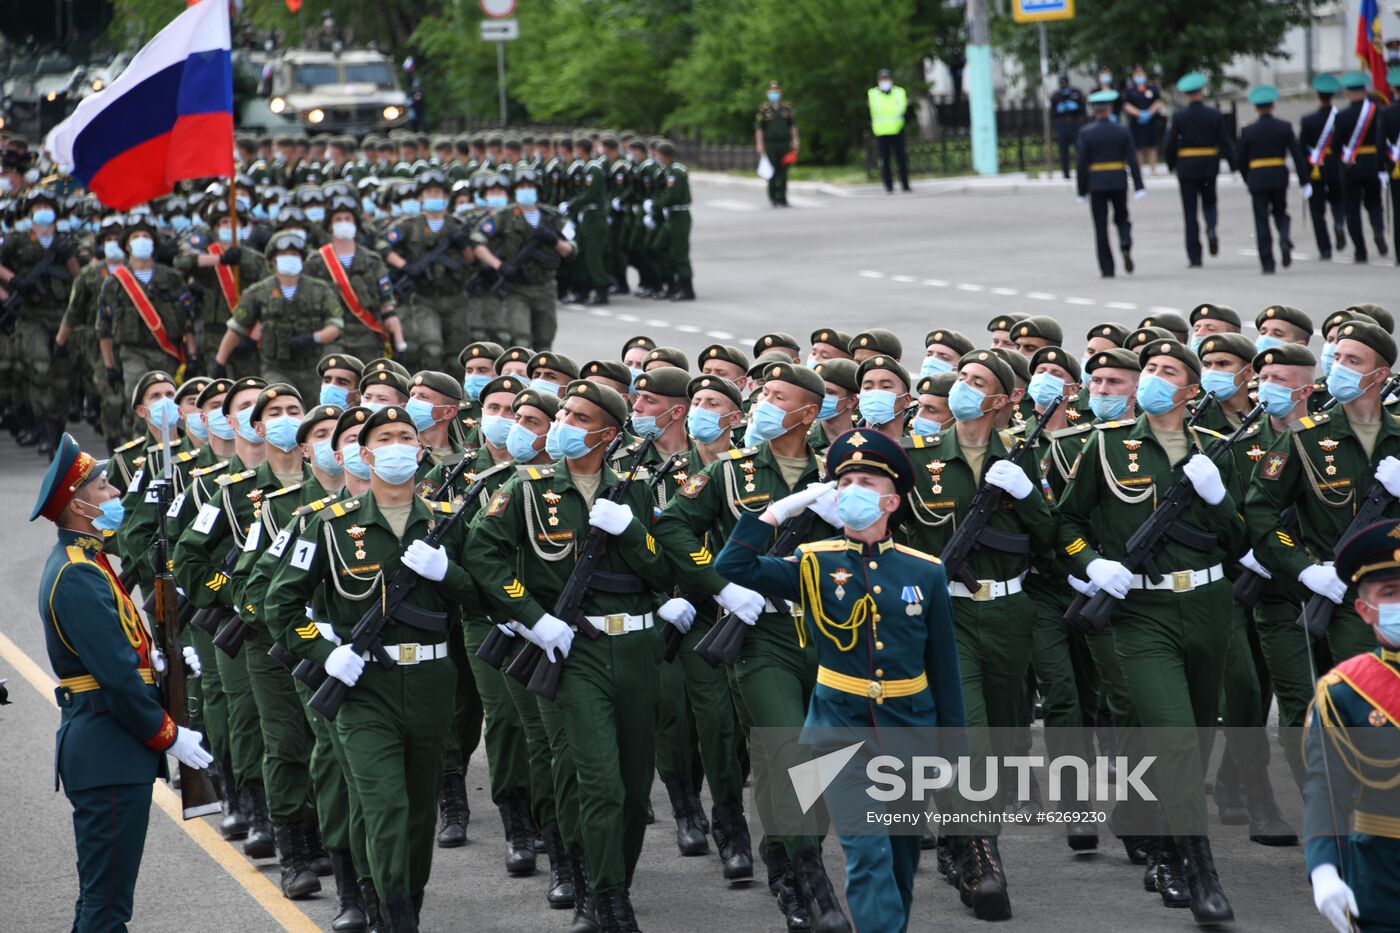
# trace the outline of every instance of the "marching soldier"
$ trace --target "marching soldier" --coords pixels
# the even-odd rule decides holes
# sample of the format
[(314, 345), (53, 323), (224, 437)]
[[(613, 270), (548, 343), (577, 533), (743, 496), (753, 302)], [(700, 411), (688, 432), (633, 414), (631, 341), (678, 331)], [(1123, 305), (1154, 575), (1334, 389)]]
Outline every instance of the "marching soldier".
[(1363, 204), (1370, 223), (1378, 252), (1383, 257), (1388, 254), (1385, 232), (1384, 210), (1381, 198), (1382, 181), (1385, 176), (1384, 165), (1377, 148), (1380, 142), (1378, 104), (1367, 95), (1369, 80), (1361, 71), (1348, 71), (1339, 78), (1349, 103), (1336, 117), (1336, 135), (1346, 210), (1347, 228), (1352, 241), (1355, 262), (1360, 263), (1369, 260), (1362, 222)]
[[(1400, 65), (1392, 65), (1387, 72), (1387, 81), (1391, 89), (1391, 104), (1383, 110), (1379, 116), (1378, 142), (1382, 149), (1381, 163), (1387, 178), (1383, 185), (1389, 189), (1393, 239), (1400, 243), (1400, 97)], [(1395, 262), (1400, 265), (1400, 252)]]
[(1225, 333), (1239, 333), (1242, 325), (1238, 312), (1231, 307), (1210, 303), (1204, 303), (1199, 305), (1190, 312), (1189, 322), (1191, 329), (1191, 336), (1188, 346), (1199, 355), (1199, 348), (1202, 342), (1211, 335)]
[[(190, 279), (201, 296), (194, 323), (196, 346), (202, 360), (215, 361), (228, 321), (239, 304), (241, 292), (265, 278), (269, 274), (268, 263), (261, 253), (247, 243), (252, 228), (242, 210), (231, 215), (228, 197), (215, 195), (206, 199), (204, 214), (207, 227), (191, 232), (184, 244), (184, 249), (173, 263), (175, 269)], [(227, 375), (234, 379), (257, 374), (257, 347), (250, 337), (240, 341), (226, 360)], [(235, 228), (238, 242), (234, 244)]]
[(384, 259), (374, 250), (360, 247), (357, 241), (360, 234), (360, 213), (353, 198), (338, 196), (331, 199), (326, 223), (331, 235), (330, 241), (316, 249), (305, 261), (304, 275), (332, 284), (345, 310), (343, 331), (337, 342), (344, 352), (366, 360), (388, 353), (391, 348), (402, 355), (408, 348), (396, 310), (392, 285)]
[(578, 300), (586, 306), (605, 305), (609, 303), (605, 258), (607, 239), (608, 171), (601, 157), (594, 157), (592, 140), (578, 133), (574, 140), (575, 161), (569, 167), (572, 189), (565, 215), (574, 222), (577, 231), (576, 240), (579, 253), (579, 264), (574, 267), (574, 283)]
[[(1334, 238), (1336, 250), (1346, 249), (1344, 198), (1339, 156), (1340, 145), (1336, 141), (1336, 121), (1339, 112), (1332, 102), (1334, 95), (1341, 90), (1341, 84), (1334, 76), (1323, 74), (1315, 77), (1312, 84), (1318, 100), (1318, 109), (1300, 118), (1299, 142), (1307, 151), (1312, 192), (1308, 204), (1320, 259), (1326, 260), (1332, 258)], [(1329, 204), (1332, 212), (1332, 237), (1328, 235), (1327, 212)]]
[(1094, 121), (1081, 130), (1076, 147), (1078, 160), (1076, 177), (1079, 203), (1090, 200), (1095, 232), (1096, 250), (1102, 278), (1113, 278), (1115, 273), (1108, 235), (1108, 212), (1111, 204), (1125, 271), (1133, 273), (1131, 222), (1128, 211), (1126, 170), (1131, 173), (1135, 199), (1146, 195), (1131, 137), (1125, 129), (1112, 122), (1112, 107), (1117, 98), (1117, 91), (1101, 90), (1090, 95), (1089, 100), (1094, 112)]
[(1218, 256), (1219, 242), (1217, 234), (1218, 215), (1216, 185), (1220, 159), (1224, 158), (1231, 172), (1235, 171), (1236, 161), (1233, 146), (1220, 111), (1204, 103), (1204, 89), (1208, 79), (1204, 74), (1193, 72), (1178, 80), (1176, 89), (1187, 97), (1187, 106), (1174, 114), (1168, 129), (1165, 157), (1169, 170), (1176, 174), (1181, 195), (1185, 226), (1186, 250), (1190, 267), (1201, 267), (1202, 259), (1197, 210), (1198, 202), (1205, 221), (1208, 248), (1211, 256)]
[(766, 93), (766, 100), (758, 109), (755, 119), (755, 149), (760, 159), (767, 157), (774, 172), (768, 181), (768, 196), (772, 207), (789, 207), (786, 195), (789, 153), (796, 153), (800, 147), (799, 135), (792, 106), (783, 98), (781, 86), (777, 80), (771, 80)]
[(99, 428), (111, 451), (131, 433), (126, 429), (127, 409), (123, 386), (111, 386), (106, 379), (106, 369), (97, 346), (96, 327), (101, 306), (100, 297), (103, 285), (127, 257), (122, 244), (123, 221), (114, 215), (103, 218), (99, 227), (96, 246), (97, 259), (83, 268), (74, 280), (67, 309), (55, 337), (55, 356), (73, 353), (75, 386), (85, 386), (98, 397)]
[(1242, 130), (1238, 149), (1238, 162), (1252, 198), (1258, 252), (1264, 274), (1272, 274), (1275, 270), (1269, 219), (1270, 213), (1278, 229), (1282, 265), (1287, 269), (1291, 264), (1290, 219), (1287, 212), (1288, 173), (1284, 157), (1291, 156), (1304, 199), (1310, 198), (1312, 191), (1306, 162), (1290, 124), (1273, 116), (1273, 106), (1278, 97), (1277, 89), (1267, 84), (1250, 90), (1248, 97), (1259, 113), (1259, 119)]
[(662, 262), (664, 289), (673, 301), (695, 300), (690, 259), (691, 201), (687, 167), (677, 160), (675, 145), (668, 141), (662, 141), (655, 149), (661, 171), (653, 206), (663, 214), (666, 236), (666, 249)]

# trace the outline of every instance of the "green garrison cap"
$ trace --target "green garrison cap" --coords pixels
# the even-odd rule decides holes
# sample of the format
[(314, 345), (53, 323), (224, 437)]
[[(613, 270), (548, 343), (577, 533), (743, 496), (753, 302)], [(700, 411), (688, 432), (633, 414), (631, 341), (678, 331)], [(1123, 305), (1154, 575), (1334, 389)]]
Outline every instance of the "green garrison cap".
[(1018, 323), (1011, 331), (1012, 338), (1028, 337), (1048, 340), (1053, 345), (1061, 345), (1063, 338), (1063, 334), (1060, 324), (1051, 317), (1042, 315), (1035, 315), (1026, 318)]
[(792, 384), (811, 393), (819, 400), (825, 397), (825, 383), (821, 376), (809, 368), (785, 360), (767, 364), (761, 376), (766, 381), (779, 381)]
[(1389, 310), (1377, 304), (1371, 303), (1358, 303), (1347, 306), (1346, 310), (1369, 317), (1379, 325), (1388, 333), (1394, 334), (1395, 323), (1393, 315)]
[(818, 363), (813, 369), (824, 381), (835, 385), (852, 393), (859, 393), (859, 382), (858, 367), (853, 360), (846, 358), (836, 358)]
[(1368, 580), (1374, 581), (1391, 579), (1400, 575), (1400, 520), (1388, 519), (1363, 528), (1342, 542), (1336, 553), (1334, 567), (1339, 578), (1348, 585), (1355, 585)]
[(1377, 324), (1359, 320), (1343, 324), (1337, 333), (1337, 340), (1350, 339), (1359, 341), (1377, 352), (1386, 362), (1387, 366), (1392, 366), (1396, 363), (1397, 351), (1394, 339)]
[(1017, 312), (1012, 312), (1005, 314), (999, 315), (988, 322), (986, 328), (987, 332), (1010, 331), (1014, 324), (1027, 318), (1028, 314)]
[(717, 376), (704, 375), (693, 378), (688, 382), (686, 393), (691, 400), (700, 390), (711, 390), (721, 393), (737, 407), (742, 407), (743, 400), (736, 385), (728, 380)]
[(909, 493), (914, 487), (914, 472), (912, 464), (900, 443), (873, 429), (858, 428), (836, 437), (828, 449), (826, 455), (827, 476), (837, 477), (847, 472), (869, 472), (885, 476), (893, 481), (897, 492), (902, 495)]
[(558, 372), (572, 380), (579, 378), (580, 372), (578, 364), (569, 357), (550, 351), (541, 351), (527, 362), (527, 372), (533, 375), (538, 369), (548, 369)]
[(905, 385), (906, 389), (912, 387), (912, 380), (908, 372), (899, 362), (896, 358), (882, 354), (868, 358), (859, 365), (857, 372), (857, 379), (860, 383), (868, 372), (879, 370), (883, 370), (894, 374)]
[(1203, 360), (1208, 353), (1228, 353), (1242, 360), (1249, 361), (1257, 354), (1254, 342), (1242, 334), (1238, 333), (1211, 334), (1201, 342), (1198, 350), (1199, 356)]
[(527, 382), (519, 376), (511, 375), (496, 376), (484, 386), (479, 397), (483, 399), (492, 394), (506, 392), (516, 396), (527, 387)]
[(648, 351), (655, 349), (657, 345), (653, 339), (645, 335), (638, 335), (628, 340), (624, 345), (620, 353), (624, 355), (631, 349), (635, 347), (640, 347)]
[(130, 403), (133, 408), (141, 403), (142, 398), (151, 386), (161, 383), (170, 383), (172, 387), (176, 385), (174, 378), (168, 373), (162, 370), (152, 370), (143, 374), (134, 386)]
[(1126, 348), (1120, 347), (1095, 353), (1085, 364), (1085, 371), (1091, 374), (1099, 368), (1114, 368), (1135, 371), (1141, 371), (1141, 363), (1136, 353)]
[(1204, 88), (1208, 80), (1205, 74), (1198, 72), (1191, 72), (1181, 77), (1176, 84), (1176, 88), (1178, 92), (1186, 94), (1198, 92)]
[(338, 406), (332, 405), (317, 405), (307, 412), (298, 428), (296, 435), (296, 443), (306, 443), (307, 438), (316, 425), (326, 421), (338, 420), (344, 411)]
[(1185, 318), (1177, 312), (1163, 311), (1143, 318), (1139, 324), (1139, 328), (1154, 327), (1166, 330), (1183, 342), (1190, 331), (1190, 326)]
[(1252, 104), (1256, 106), (1260, 106), (1271, 105), (1276, 102), (1279, 96), (1278, 89), (1272, 85), (1259, 85), (1249, 91), (1246, 99)]
[(188, 379), (177, 387), (174, 398), (177, 403), (187, 397), (193, 396), (196, 398), (212, 380), (205, 376), (198, 376)]
[(595, 360), (585, 363), (580, 372), (581, 378), (588, 379), (596, 377), (609, 379), (625, 387), (629, 387), (633, 377), (628, 367), (619, 361), (615, 360)]
[(262, 389), (268, 385), (266, 381), (258, 377), (246, 377), (238, 380), (228, 390), (221, 406), (222, 413), (226, 416), (231, 415), (230, 406), (234, 396), (246, 389)]
[(1176, 339), (1175, 335), (1165, 328), (1154, 326), (1144, 326), (1132, 332), (1125, 340), (1123, 346), (1135, 352), (1139, 351), (1144, 345), (1153, 340), (1165, 338), (1170, 339)]
[(935, 344), (945, 346), (952, 350), (960, 357), (972, 351), (975, 347), (972, 341), (962, 333), (946, 329), (936, 329), (926, 334), (925, 341), (926, 348)]
[(356, 357), (346, 354), (329, 354), (321, 358), (317, 365), (317, 372), (319, 376), (324, 377), (327, 371), (334, 369), (344, 370), (353, 372), (357, 380), (361, 376), (364, 370), (364, 363)]
[(540, 409), (552, 422), (555, 418), (561, 405), (560, 397), (527, 387), (516, 394), (511, 405), (512, 412), (517, 413), (522, 406), (528, 405)]
[(1341, 90), (1341, 84), (1335, 76), (1328, 74), (1319, 74), (1312, 80), (1312, 87), (1315, 92), (1319, 94), (1332, 95)]
[(664, 366), (651, 370), (636, 378), (633, 384), (634, 390), (638, 392), (644, 391), (667, 398), (686, 398), (688, 384), (692, 380), (688, 372), (672, 366)]
[(678, 348), (670, 346), (661, 346), (653, 349), (648, 353), (644, 364), (645, 368), (658, 361), (664, 364), (688, 371), (689, 367), (688, 357)]
[(372, 412), (368, 407), (358, 406), (344, 410), (338, 418), (335, 429), (332, 434), (331, 439), (332, 449), (339, 449), (341, 437), (346, 431), (364, 424)]
[(924, 377), (919, 380), (916, 390), (917, 395), (931, 395), (946, 398), (957, 380), (957, 372), (947, 372)]
[(1257, 315), (1255, 323), (1257, 327), (1262, 327), (1268, 320), (1279, 320), (1299, 328), (1310, 338), (1313, 334), (1314, 328), (1310, 317), (1300, 309), (1289, 305), (1271, 305)]
[(607, 386), (582, 380), (570, 382), (565, 391), (564, 400), (578, 398), (599, 406), (616, 424), (619, 429), (627, 422), (629, 411), (626, 401), (617, 391)]
[(1073, 381), (1078, 382), (1081, 378), (1081, 365), (1079, 360), (1058, 346), (1041, 347), (1030, 357), (1029, 366), (1032, 375), (1041, 364), (1053, 364), (1060, 367), (1069, 373)]
[(1252, 366), (1256, 372), (1262, 371), (1262, 367), (1269, 365), (1297, 365), (1311, 368), (1316, 366), (1316, 360), (1312, 353), (1307, 347), (1297, 344), (1283, 344), (1255, 354), (1251, 362)]
[(536, 352), (529, 348), (520, 346), (506, 348), (496, 360), (496, 367), (498, 371), (505, 365), (509, 363), (519, 363), (527, 365)]
[(420, 386), (437, 392), (458, 402), (465, 400), (464, 387), (461, 381), (446, 373), (438, 371), (424, 371), (417, 372), (411, 379), (411, 386)]
[(492, 361), (493, 366), (498, 358), (505, 352), (505, 348), (498, 343), (490, 341), (477, 341), (467, 345), (459, 354), (458, 361), (464, 368), (468, 360), (485, 358)]
[(406, 381), (411, 374), (400, 362), (382, 357), (370, 361), (366, 364), (363, 371), (366, 375), (383, 371), (390, 371), (402, 377)]
[(800, 353), (801, 347), (795, 337), (784, 332), (773, 332), (757, 339), (754, 344), (753, 352), (756, 357), (775, 349), (786, 348)]
[(1111, 90), (1100, 90), (1092, 93), (1088, 96), (1088, 100), (1091, 105), (1102, 106), (1107, 106), (1117, 101), (1119, 95), (1117, 91)]
[(1240, 316), (1236, 310), (1227, 306), (1210, 303), (1203, 303), (1196, 306), (1190, 313), (1189, 321), (1193, 325), (1199, 320), (1204, 319), (1222, 321), (1238, 328), (1242, 324)]
[(233, 381), (225, 378), (209, 380), (195, 399), (196, 408), (202, 408), (216, 397), (226, 394), (233, 385)]
[(1031, 375), (1028, 359), (1018, 350), (1003, 347), (991, 349), (993, 353), (1001, 357), (1011, 369), (1016, 380), (1022, 383), (1028, 383)]
[(250, 422), (259, 421), (267, 405), (278, 400), (291, 396), (300, 404), (302, 400), (299, 390), (287, 383), (274, 383), (265, 387), (259, 394), (252, 408)]
[(714, 360), (725, 362), (737, 366), (742, 371), (747, 371), (750, 364), (749, 358), (737, 347), (720, 344), (713, 344), (701, 350), (700, 359), (700, 364), (703, 368), (704, 363)]
[(407, 398), (409, 391), (408, 378), (390, 368), (384, 368), (377, 371), (366, 371), (360, 380), (358, 387), (362, 394), (371, 385), (384, 385), (394, 389)]
[(1174, 339), (1153, 340), (1142, 347), (1139, 352), (1140, 359), (1144, 365), (1152, 358), (1158, 356), (1170, 356), (1186, 364), (1192, 371), (1198, 380), (1201, 372), (1201, 362), (1198, 356), (1186, 346)]
[(1359, 319), (1358, 313), (1349, 310), (1341, 310), (1330, 313), (1324, 320), (1321, 330), (1321, 335), (1326, 339), (1330, 331), (1346, 322)]
[(1124, 345), (1130, 330), (1124, 325), (1114, 322), (1104, 322), (1094, 325), (1086, 334), (1086, 340), (1100, 337), (1108, 339), (1120, 346)]
[(959, 373), (967, 365), (975, 363), (982, 365), (990, 369), (1001, 386), (1004, 393), (1009, 394), (1016, 389), (1015, 373), (1007, 361), (1001, 356), (992, 350), (976, 350), (963, 356), (959, 361), (958, 368)]
[(897, 360), (902, 358), (902, 343), (890, 330), (876, 328), (858, 334), (853, 337), (848, 349), (853, 353), (858, 350), (869, 350), (884, 355), (892, 356)]
[(1342, 87), (1348, 90), (1365, 90), (1369, 85), (1369, 81), (1367, 75), (1360, 71), (1356, 70), (1351, 70), (1340, 74), (1339, 79)]

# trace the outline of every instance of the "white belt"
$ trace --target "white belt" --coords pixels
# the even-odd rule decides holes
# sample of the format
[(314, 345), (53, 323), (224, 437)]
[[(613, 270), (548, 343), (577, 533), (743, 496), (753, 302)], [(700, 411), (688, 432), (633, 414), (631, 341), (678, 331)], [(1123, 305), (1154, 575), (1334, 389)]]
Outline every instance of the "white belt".
[(1225, 578), (1222, 565), (1218, 564), (1207, 569), (1190, 571), (1177, 571), (1165, 573), (1160, 583), (1153, 583), (1144, 575), (1136, 574), (1132, 576), (1130, 588), (1148, 590), (1170, 590), (1174, 592), (1187, 592)]
[[(390, 659), (401, 665), (412, 665), (425, 661), (448, 658), (448, 643), (444, 642), (436, 645), (425, 645), (413, 643), (395, 644), (387, 644), (383, 645), (384, 650)], [(371, 656), (367, 651), (363, 656), (366, 661), (372, 660)]]
[(949, 593), (951, 597), (966, 598), (976, 601), (988, 601), (1022, 592), (1022, 582), (1024, 573), (1010, 580), (1005, 581), (985, 580), (978, 580), (979, 587), (974, 590), (959, 582), (949, 582)]
[(611, 636), (621, 635), (649, 629), (654, 626), (654, 616), (652, 612), (641, 615), (633, 615), (625, 613), (615, 613), (611, 614), (594, 616), (590, 615), (585, 617), (600, 633)]

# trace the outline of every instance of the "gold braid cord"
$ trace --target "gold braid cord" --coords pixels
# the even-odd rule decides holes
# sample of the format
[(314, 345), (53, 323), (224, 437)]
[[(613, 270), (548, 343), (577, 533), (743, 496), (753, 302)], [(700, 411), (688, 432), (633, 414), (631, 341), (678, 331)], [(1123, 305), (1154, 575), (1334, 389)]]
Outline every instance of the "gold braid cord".
[[(807, 552), (802, 555), (800, 566), (800, 584), (804, 615), (812, 620), (819, 631), (834, 643), (841, 652), (849, 652), (855, 648), (860, 628), (869, 618), (872, 626), (872, 637), (876, 637), (873, 617), (876, 607), (873, 597), (867, 593), (858, 599), (849, 617), (843, 622), (835, 621), (825, 613), (821, 595), (821, 569), (815, 552)], [(799, 645), (805, 648), (805, 639), (799, 622)], [(849, 640), (843, 641), (838, 632), (849, 632)]]
[[(1350, 738), (1348, 727), (1342, 722), (1327, 684), (1320, 681), (1315, 696), (1315, 705), (1322, 726), (1324, 737), (1330, 741), (1339, 759), (1353, 777), (1362, 785), (1372, 790), (1387, 791), (1400, 787), (1400, 759), (1391, 758), (1387, 759), (1377, 758), (1366, 755), (1357, 748)], [(1382, 773), (1391, 775), (1387, 780), (1378, 780), (1367, 776), (1368, 769), (1371, 773)]]

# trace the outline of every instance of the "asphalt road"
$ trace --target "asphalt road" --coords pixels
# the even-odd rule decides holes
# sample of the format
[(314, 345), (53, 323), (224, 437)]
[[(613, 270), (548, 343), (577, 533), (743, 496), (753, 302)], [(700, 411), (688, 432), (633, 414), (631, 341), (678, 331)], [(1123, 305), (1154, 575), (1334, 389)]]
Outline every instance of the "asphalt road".
[[(1065, 325), (1068, 348), (1078, 353), (1088, 326), (1109, 319), (1132, 324), (1155, 308), (1187, 309), (1203, 299), (1233, 305), (1248, 318), (1270, 303), (1290, 303), (1319, 317), (1356, 300), (1390, 301), (1397, 280), (1390, 264), (1319, 263), (1311, 258), (1311, 235), (1300, 222), (1294, 236), (1302, 253), (1293, 269), (1264, 279), (1254, 256), (1247, 198), (1237, 182), (1222, 186), (1222, 254), (1200, 270), (1186, 270), (1174, 183), (1160, 175), (1143, 202), (1133, 202), (1138, 274), (1106, 282), (1098, 279), (1087, 207), (1076, 205), (1067, 182), (928, 183), (909, 196), (855, 188), (840, 196), (794, 187), (791, 210), (768, 209), (761, 187), (739, 180), (695, 177), (695, 303), (673, 304), (618, 298), (605, 309), (564, 309), (557, 348), (579, 361), (616, 354), (625, 339), (643, 332), (695, 354), (714, 340), (747, 344), (767, 330), (789, 330), (803, 339), (816, 327), (891, 327), (905, 340), (907, 362), (917, 367), (923, 333), (936, 326), (959, 328), (980, 343), (986, 319), (1009, 310), (1056, 314)], [(0, 709), (0, 930), (48, 931), (68, 928), (76, 889), (69, 806), (52, 784), (52, 735), (58, 716), (44, 681), (49, 675), (35, 608), (36, 582), (51, 541), (50, 526), (25, 523), (44, 464), (5, 437), (0, 439), (0, 516), (9, 557), (0, 567), (0, 677), (8, 678), (12, 704)], [(326, 929), (334, 912), (330, 889), (294, 906), (279, 895), (272, 861), (252, 865), (204, 823), (181, 824), (158, 806), (152, 812), (133, 928), (140, 931)], [(1053, 834), (1007, 834), (1002, 846), (1016, 915), (1006, 928), (1077, 931), (1191, 929), (1190, 913), (1163, 909), (1114, 842), (1095, 854), (1074, 856)], [(467, 848), (438, 852), (425, 908), (424, 929), (490, 931), (559, 930), (567, 916), (544, 907), (544, 878), (508, 879), (503, 870), (499, 823), (487, 800), (484, 753), (472, 758), (467, 787), (475, 812)], [(652, 793), (657, 814), (635, 882), (634, 901), (644, 930), (782, 930), (779, 916), (763, 884), (728, 890), (715, 858), (679, 858), (664, 791), (658, 781)], [(1323, 930), (1312, 906), (1299, 849), (1269, 849), (1249, 843), (1239, 828), (1220, 828), (1215, 844), (1220, 873), (1242, 930)], [(912, 930), (969, 929), (976, 924), (927, 861), (918, 878)], [(1274, 782), (1290, 813), (1296, 813), (1296, 797), (1277, 757)], [(827, 847), (827, 865), (839, 879), (840, 854), (832, 840)], [(171, 798), (158, 787), (157, 804)]]

